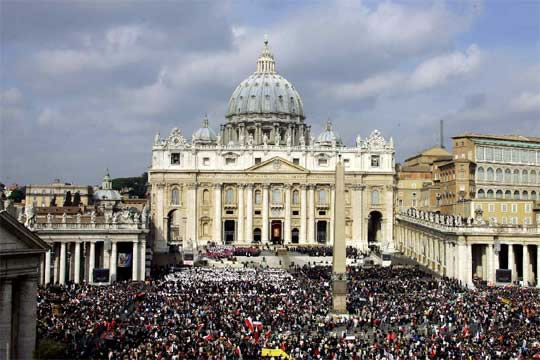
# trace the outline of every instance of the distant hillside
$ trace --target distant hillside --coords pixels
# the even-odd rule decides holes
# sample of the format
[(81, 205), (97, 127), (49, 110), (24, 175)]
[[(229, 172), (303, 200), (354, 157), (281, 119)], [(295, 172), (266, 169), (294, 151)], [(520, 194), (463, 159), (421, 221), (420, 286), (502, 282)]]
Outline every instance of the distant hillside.
[(129, 189), (129, 196), (136, 196), (140, 198), (144, 198), (145, 197), (148, 178), (147, 172), (144, 172), (141, 176), (137, 177), (133, 177), (119, 178), (112, 179), (112, 183), (113, 189), (120, 191), (127, 188)]

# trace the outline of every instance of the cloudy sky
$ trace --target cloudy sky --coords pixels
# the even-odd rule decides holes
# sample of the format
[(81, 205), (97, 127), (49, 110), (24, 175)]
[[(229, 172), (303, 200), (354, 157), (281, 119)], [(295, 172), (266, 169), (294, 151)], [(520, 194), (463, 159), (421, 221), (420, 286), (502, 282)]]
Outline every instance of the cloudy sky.
[(152, 137), (159, 130), (164, 136), (177, 126), (188, 136), (198, 128), (205, 113), (216, 130), (223, 121), (227, 102), (237, 84), (254, 71), (264, 34), (268, 34), (278, 71), (296, 86), (302, 96), (308, 119), (316, 135), (329, 117), (346, 143), (352, 144), (357, 134), (365, 137), (376, 127), (387, 137), (394, 136), (398, 161), (437, 143), (439, 119), (444, 119), (447, 146), (450, 137), (464, 132), (540, 135), (540, 0), (448, 1), (325, 1), (155, 1), (12, 1), (0, 0), (1, 50), (0, 107), (0, 183), (50, 183), (55, 178), (82, 184), (97, 184), (108, 167), (113, 177), (139, 175), (149, 167)]

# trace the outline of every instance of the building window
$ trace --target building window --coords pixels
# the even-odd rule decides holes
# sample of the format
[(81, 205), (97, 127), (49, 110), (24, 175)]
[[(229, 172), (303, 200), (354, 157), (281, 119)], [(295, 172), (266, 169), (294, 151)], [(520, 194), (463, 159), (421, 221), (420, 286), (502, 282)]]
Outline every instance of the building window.
[(512, 182), (512, 178), (511, 171), (510, 169), (506, 169), (505, 172), (505, 177), (504, 182), (506, 183), (510, 183)]
[(485, 197), (485, 193), (483, 189), (482, 189), (478, 190), (477, 198), (478, 197), (480, 199), (484, 199)]
[(210, 202), (210, 194), (209, 190), (205, 189), (204, 191), (203, 189), (203, 203), (204, 205), (208, 205)]
[(519, 162), (519, 150), (516, 149), (512, 149), (512, 162), (517, 163)]
[(506, 217), (502, 217), (502, 224), (505, 225), (507, 224), (507, 218)]
[(344, 159), (344, 165), (345, 167), (349, 167), (350, 165), (350, 159)]
[(520, 199), (520, 195), (519, 191), (515, 190), (517, 191), (514, 191), (514, 198), (515, 200), (519, 200)]
[(495, 148), (494, 151), (494, 160), (497, 161), (502, 161), (502, 153), (500, 148)]
[(485, 173), (484, 168), (480, 167), (477, 170), (477, 180), (480, 181), (484, 181), (485, 177)]
[(522, 196), (522, 200), (528, 200), (529, 198), (528, 193), (527, 191), (523, 191)]
[(531, 210), (532, 208), (530, 203), (526, 203), (528, 204), (525, 204), (525, 213), (529, 213), (533, 212)]
[(321, 166), (327, 166), (328, 161), (327, 160), (326, 158), (319, 158), (318, 161), (318, 165)]
[(501, 182), (502, 184), (503, 180), (503, 173), (502, 169), (498, 168), (496, 171), (496, 180), (497, 182)]
[(276, 204), (281, 203), (281, 193), (280, 189), (274, 189), (272, 192), (272, 203)]
[(210, 164), (210, 158), (208, 157), (204, 157), (203, 160), (203, 165), (205, 166), (209, 166)]
[(494, 172), (492, 168), (491, 167), (487, 169), (487, 181), (494, 181)]
[(488, 199), (492, 199), (494, 198), (494, 194), (493, 190), (489, 189), (487, 192), (487, 197)]
[(233, 204), (234, 200), (234, 195), (233, 190), (232, 188), (228, 188), (226, 191), (225, 195), (225, 200), (226, 204)]
[(488, 211), (491, 213), (495, 212), (495, 204), (491, 203), (488, 206)]
[(493, 148), (489, 147), (486, 148), (485, 157), (486, 161), (492, 161), (493, 159)]
[(234, 158), (226, 158), (225, 160), (225, 164), (228, 165), (234, 165), (236, 161), (236, 159)]
[(256, 158), (255, 159), (255, 164), (260, 164), (261, 163), (261, 159), (262, 158), (258, 157)]
[(513, 175), (513, 183), (515, 184), (519, 184), (520, 180), (520, 177), (519, 170), (515, 169), (517, 170), (514, 170)]
[(262, 202), (262, 195), (260, 190), (257, 190), (255, 193), (255, 204), (261, 204)]
[(292, 215), (297, 216), (299, 215), (299, 211), (298, 210), (294, 210), (293, 212), (292, 210)]
[(380, 156), (378, 155), (372, 155), (371, 158), (371, 167), (379, 167), (380, 165)]
[(378, 205), (379, 203), (379, 192), (376, 190), (375, 189), (372, 193), (371, 202), (374, 205)]
[(537, 193), (535, 191), (531, 191), (531, 200), (536, 201), (537, 199)]
[(180, 154), (178, 153), (172, 153), (171, 156), (171, 164), (176, 165), (180, 164)]
[(506, 213), (508, 211), (507, 206), (507, 204), (501, 204), (501, 212)]
[(527, 163), (528, 161), (528, 151), (526, 150), (522, 150), (520, 151), (521, 155), (521, 163)]
[(515, 203), (511, 205), (512, 211), (512, 213), (517, 213), (517, 203), (516, 205)]
[(521, 179), (523, 184), (527, 184), (528, 182), (528, 172), (527, 170), (523, 170), (522, 175), (522, 179)]
[(484, 160), (484, 148), (480, 146), (477, 146), (477, 150), (476, 154), (477, 160), (482, 161)]
[(536, 184), (537, 180), (536, 177), (536, 171), (534, 170), (532, 170), (530, 174), (529, 181), (530, 184)]
[(502, 190), (497, 190), (496, 193), (496, 197), (497, 199), (501, 199), (503, 198), (503, 194)]
[(319, 204), (327, 204), (327, 195), (325, 190), (320, 190), (319, 193)]
[(505, 193), (505, 199), (510, 199), (512, 198), (512, 194), (510, 190), (506, 190)]
[(511, 162), (511, 149), (504, 149), (504, 161), (507, 162)]
[(524, 225), (530, 225), (531, 223), (531, 218), (529, 217), (525, 217), (524, 220)]
[(298, 165), (299, 165), (300, 159), (298, 158), (293, 158), (293, 164)]
[(299, 192), (298, 190), (294, 190), (293, 193), (292, 200), (293, 204), (297, 205), (297, 203), (298, 205), (300, 201), (299, 198)]
[(176, 188), (174, 188), (171, 193), (171, 205), (179, 205), (180, 201), (179, 200), (179, 190)]

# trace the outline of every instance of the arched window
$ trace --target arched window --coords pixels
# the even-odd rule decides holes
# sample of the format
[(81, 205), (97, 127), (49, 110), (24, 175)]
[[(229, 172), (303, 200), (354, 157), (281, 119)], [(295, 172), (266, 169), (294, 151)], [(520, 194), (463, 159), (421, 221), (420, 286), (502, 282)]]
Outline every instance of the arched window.
[(326, 190), (320, 190), (318, 194), (319, 194), (319, 204), (326, 204), (327, 202)]
[(492, 199), (494, 198), (494, 194), (493, 190), (489, 189), (487, 192), (487, 197), (488, 199)]
[(494, 181), (494, 174), (493, 167), (492, 169), (491, 167), (487, 169), (487, 181)]
[(206, 190), (203, 190), (203, 203), (204, 205), (208, 205), (210, 202), (210, 193), (208, 189), (204, 189)]
[(536, 184), (537, 180), (536, 177), (537, 175), (535, 170), (532, 170), (530, 174), (529, 183), (532, 184)]
[(536, 201), (537, 199), (537, 193), (535, 191), (531, 191), (531, 200), (532, 200)]
[(498, 168), (496, 171), (496, 180), (497, 182), (501, 182), (502, 184), (503, 180), (503, 173), (502, 169)]
[(374, 205), (380, 204), (379, 203), (379, 192), (376, 190), (375, 189), (372, 193), (372, 199), (371, 203)]
[(178, 205), (180, 204), (179, 193), (179, 189), (177, 188), (173, 188), (171, 194), (171, 205)]
[(506, 169), (505, 172), (505, 183), (510, 183), (512, 182), (512, 178), (511, 171), (510, 169)]
[(294, 190), (293, 193), (292, 200), (293, 204), (298, 205), (300, 201), (299, 196), (299, 192), (298, 190)]
[(272, 203), (276, 204), (281, 203), (281, 193), (280, 189), (273, 189), (272, 194)]
[(512, 194), (510, 190), (506, 190), (505, 195), (505, 199), (510, 199), (512, 198)]
[(202, 227), (202, 231), (203, 235), (209, 235), (209, 226), (208, 222), (203, 222)]
[(515, 200), (519, 200), (520, 199), (520, 195), (519, 191), (515, 190), (517, 191), (514, 191), (514, 198)]
[(228, 188), (226, 191), (225, 196), (225, 200), (226, 204), (233, 204), (234, 200), (234, 195), (233, 190), (232, 188)]
[(528, 200), (529, 198), (529, 196), (528, 191), (523, 191), (522, 195), (522, 199), (524, 200)]
[(260, 190), (256, 190), (258, 191), (255, 191), (255, 204), (261, 204), (262, 202), (262, 195)]
[(513, 175), (513, 183), (515, 184), (519, 184), (520, 180), (520, 177), (519, 170), (515, 169), (517, 170), (514, 170)]
[(496, 193), (496, 197), (497, 199), (501, 199), (503, 198), (503, 194), (502, 190), (497, 190)]
[(484, 168), (480, 167), (477, 170), (477, 180), (482, 181), (483, 181), (485, 177), (485, 173)]
[(345, 200), (346, 204), (350, 204), (351, 202), (350, 192), (349, 190), (345, 190)]
[(528, 182), (528, 172), (527, 170), (523, 170), (522, 175), (522, 182), (523, 184), (527, 184)]
[(486, 198), (485, 197), (485, 193), (483, 189), (479, 189), (481, 190), (478, 190), (477, 198), (482, 199)]

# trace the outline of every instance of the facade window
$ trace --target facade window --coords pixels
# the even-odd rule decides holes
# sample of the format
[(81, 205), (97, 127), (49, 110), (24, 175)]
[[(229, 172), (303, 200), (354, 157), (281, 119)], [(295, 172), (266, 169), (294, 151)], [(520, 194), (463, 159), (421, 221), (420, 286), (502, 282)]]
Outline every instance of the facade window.
[(318, 165), (321, 166), (327, 166), (328, 162), (326, 158), (319, 158), (318, 161)]
[(261, 159), (262, 158), (258, 157), (256, 158), (255, 159), (255, 164), (260, 164), (261, 163)]
[(171, 156), (171, 164), (175, 165), (179, 165), (180, 163), (180, 154), (178, 153), (172, 153)]
[(507, 218), (506, 217), (502, 217), (502, 224), (505, 225), (507, 224)]
[(520, 151), (521, 157), (521, 163), (527, 163), (528, 161), (528, 151), (526, 150), (522, 150)]
[(380, 204), (379, 203), (379, 192), (376, 190), (375, 189), (372, 193), (372, 199), (371, 203), (374, 205)]
[(491, 203), (488, 206), (488, 210), (490, 213), (494, 213), (495, 211), (495, 204)]
[(525, 213), (531, 213), (532, 208), (530, 203), (526, 203), (528, 204), (525, 204)]
[(477, 180), (480, 181), (484, 181), (485, 177), (485, 173), (484, 168), (480, 167), (477, 170)]
[(511, 157), (511, 149), (504, 149), (504, 161), (507, 162), (511, 162), (512, 158)]
[(536, 163), (536, 154), (534, 150), (530, 150), (529, 153), (529, 163), (534, 164)]
[(300, 159), (298, 158), (293, 158), (293, 164), (298, 165), (299, 165), (300, 161)]
[(501, 182), (502, 184), (503, 180), (503, 173), (502, 169), (498, 168), (496, 171), (496, 180), (497, 182)]
[(520, 177), (519, 170), (515, 169), (517, 170), (514, 170), (513, 175), (513, 183), (515, 184), (519, 184), (520, 182)]
[(401, 208), (403, 205), (403, 200), (399, 199), (401, 200), (398, 200), (398, 203)]
[(228, 188), (226, 191), (225, 196), (225, 200), (226, 204), (233, 204), (234, 200), (234, 195), (233, 190), (232, 188)]
[(515, 200), (519, 200), (520, 199), (520, 195), (519, 191), (515, 190), (517, 191), (514, 191), (514, 198)]
[(225, 160), (225, 164), (228, 165), (234, 165), (236, 161), (236, 159), (234, 158), (226, 158)]
[(505, 193), (505, 199), (510, 199), (512, 198), (512, 194), (510, 190), (507, 190)]
[(483, 189), (482, 189), (478, 190), (477, 198), (478, 197), (480, 199), (484, 199), (485, 197), (485, 193)]
[(536, 184), (537, 180), (536, 179), (536, 171), (534, 170), (532, 170), (530, 174), (529, 183), (532, 184)]
[(204, 236), (209, 235), (209, 226), (208, 222), (203, 222), (202, 226), (202, 230)]
[(524, 225), (530, 225), (531, 223), (531, 218), (529, 217), (525, 217), (524, 220)]
[(294, 190), (293, 193), (292, 200), (293, 204), (297, 205), (298, 204), (300, 203), (299, 195), (299, 191), (298, 190)]
[(501, 148), (495, 148), (494, 151), (494, 160), (497, 161), (502, 161), (502, 153)]
[(494, 194), (493, 190), (489, 189), (487, 192), (487, 197), (488, 199), (492, 199), (494, 198)]
[(203, 189), (203, 203), (204, 205), (208, 205), (210, 202), (210, 194), (209, 190), (205, 189), (204, 191)]
[(255, 193), (255, 204), (261, 204), (262, 202), (262, 195), (260, 190), (257, 190)]
[(203, 165), (205, 166), (209, 166), (210, 164), (210, 158), (208, 157), (204, 157), (203, 160)]
[(512, 213), (517, 213), (517, 203), (516, 205), (515, 203), (511, 205), (512, 211)]
[(537, 193), (535, 191), (531, 191), (531, 200), (532, 200), (536, 201), (537, 199)]
[(528, 172), (527, 170), (523, 170), (522, 175), (522, 179), (521, 179), (523, 184), (527, 184), (528, 182)]
[(327, 204), (327, 197), (326, 190), (320, 190), (319, 193), (319, 204)]
[(281, 191), (278, 189), (273, 189), (272, 194), (272, 203), (276, 204), (281, 203)]
[(507, 206), (507, 204), (501, 204), (501, 212), (506, 213), (508, 211)]
[(174, 188), (171, 193), (171, 205), (178, 205), (180, 204), (179, 195), (179, 190), (176, 188)]
[(487, 169), (487, 181), (494, 181), (494, 172), (492, 168), (491, 167)]
[(379, 167), (380, 165), (380, 156), (378, 155), (372, 155), (371, 158), (371, 167)]
[(523, 191), (522, 196), (522, 200), (528, 200), (529, 198), (528, 192), (527, 191)]
[(477, 149), (476, 154), (477, 160), (482, 161), (484, 160), (484, 147), (480, 146), (477, 146)]
[(487, 147), (485, 153), (485, 157), (486, 161), (493, 161), (493, 148), (489, 147)]
[(510, 169), (506, 169), (505, 172), (505, 177), (504, 182), (507, 183), (511, 183), (512, 181), (512, 176), (511, 171)]
[(497, 190), (496, 193), (496, 197), (497, 199), (501, 199), (503, 198), (503, 194), (502, 190)]
[(519, 150), (515, 149), (512, 149), (512, 162), (514, 163), (518, 163), (519, 161)]

